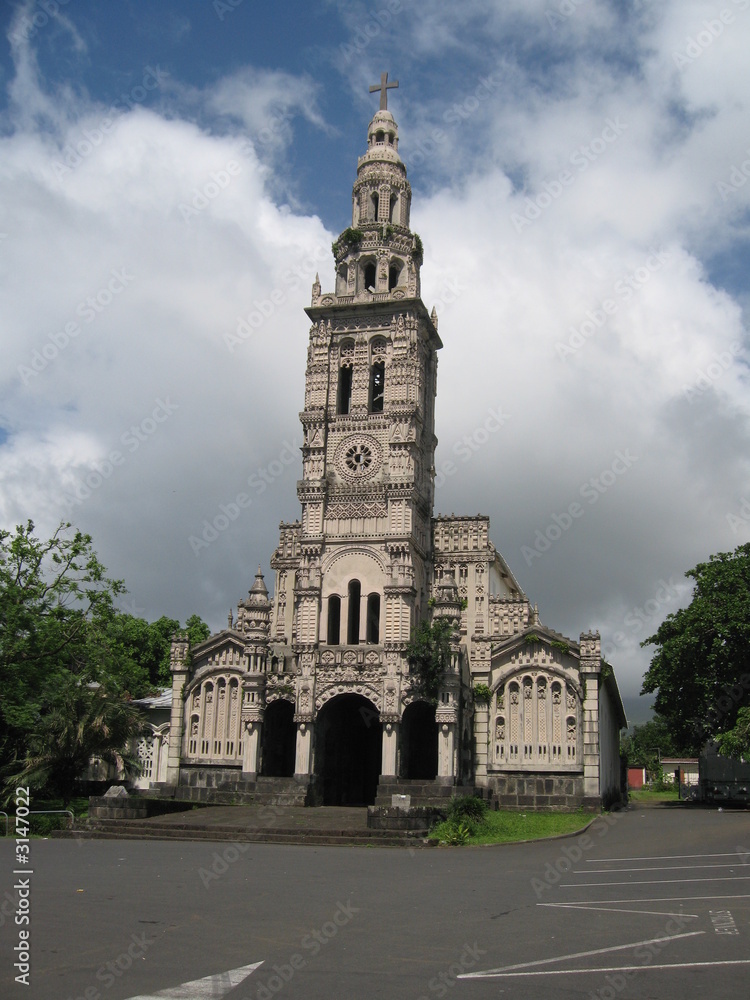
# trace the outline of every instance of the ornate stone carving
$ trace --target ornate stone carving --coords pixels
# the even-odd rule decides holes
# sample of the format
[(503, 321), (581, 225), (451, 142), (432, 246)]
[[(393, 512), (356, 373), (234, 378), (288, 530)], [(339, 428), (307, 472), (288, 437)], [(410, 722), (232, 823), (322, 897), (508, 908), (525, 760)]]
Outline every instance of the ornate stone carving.
[(361, 482), (371, 479), (380, 469), (382, 462), (382, 452), (379, 444), (375, 438), (369, 435), (353, 435), (345, 438), (335, 451), (334, 462), (337, 470), (344, 479), (353, 482)]

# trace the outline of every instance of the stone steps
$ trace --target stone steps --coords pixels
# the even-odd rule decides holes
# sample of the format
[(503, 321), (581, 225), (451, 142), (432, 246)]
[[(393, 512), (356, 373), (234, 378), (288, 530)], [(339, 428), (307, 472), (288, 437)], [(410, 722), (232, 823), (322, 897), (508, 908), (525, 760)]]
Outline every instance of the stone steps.
[(388, 831), (365, 829), (339, 829), (335, 830), (280, 828), (244, 828), (224, 826), (200, 826), (185, 824), (166, 824), (103, 820), (89, 822), (87, 826), (77, 830), (54, 831), (55, 838), (108, 839), (145, 839), (195, 841), (225, 841), (249, 843), (267, 843), (324, 846), (364, 846), (421, 848), (425, 846), (426, 831)]
[(154, 785), (142, 794), (156, 794), (171, 798), (179, 802), (199, 803), (214, 805), (267, 805), (300, 807), (308, 804), (309, 777), (301, 781), (293, 777), (273, 777), (259, 776), (254, 780), (220, 781), (207, 786), (188, 783), (180, 784), (176, 788), (164, 785)]
[(293, 777), (271, 777), (259, 776), (256, 782), (255, 803), (262, 805), (287, 806), (294, 806), (301, 807), (307, 805), (309, 789), (309, 779), (305, 778), (304, 782), (299, 781)]

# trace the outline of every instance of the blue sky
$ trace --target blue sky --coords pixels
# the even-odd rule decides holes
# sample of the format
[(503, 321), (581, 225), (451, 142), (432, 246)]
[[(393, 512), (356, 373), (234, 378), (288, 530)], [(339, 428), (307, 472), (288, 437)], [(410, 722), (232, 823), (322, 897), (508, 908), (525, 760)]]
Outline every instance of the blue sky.
[[(267, 570), (280, 519), (296, 519), (299, 438), (310, 287), (318, 270), (324, 290), (334, 285), (330, 243), (350, 222), (351, 188), (377, 98), (368, 92), (384, 70), (401, 85), (389, 95), (413, 189), (412, 225), (424, 240), (423, 299), (438, 310), (442, 340), (437, 407), (437, 510), (491, 515), (491, 535), (548, 625), (571, 636), (597, 626), (632, 710), (650, 654), (638, 644), (691, 595), (683, 573), (713, 552), (731, 550), (750, 538), (747, 315), (750, 260), (750, 0), (637, 2), (520, 0), (329, 2), (23, 2), (3, 0), (0, 71), (0, 305), (4, 319), (0, 406), (0, 522), (5, 528), (31, 517), (45, 534), (63, 517), (90, 531), (105, 565), (129, 585), (129, 608), (148, 617), (202, 615), (217, 629), (250, 585), (258, 562)], [(253, 504), (197, 552), (191, 544), (251, 484)], [(242, 318), (263, 309), (273, 291), (278, 301), (246, 340), (231, 343)], [(487, 420), (497, 411), (508, 415), (497, 432), (486, 432)]]

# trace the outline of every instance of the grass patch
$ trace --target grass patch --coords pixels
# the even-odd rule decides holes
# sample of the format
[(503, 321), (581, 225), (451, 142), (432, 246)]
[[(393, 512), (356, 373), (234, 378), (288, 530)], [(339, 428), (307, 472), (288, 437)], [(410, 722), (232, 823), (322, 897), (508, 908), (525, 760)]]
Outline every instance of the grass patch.
[(478, 845), (507, 843), (515, 841), (532, 840), (574, 832), (583, 828), (594, 818), (590, 812), (577, 811), (572, 813), (548, 812), (515, 812), (501, 811), (487, 811), (482, 819), (449, 819), (433, 828), (429, 836), (445, 843)]
[(656, 790), (641, 788), (643, 789), (632, 790), (628, 792), (629, 799), (634, 802), (648, 802), (652, 803), (667, 802), (674, 802), (678, 801), (679, 797), (677, 788), (672, 788), (665, 790)]

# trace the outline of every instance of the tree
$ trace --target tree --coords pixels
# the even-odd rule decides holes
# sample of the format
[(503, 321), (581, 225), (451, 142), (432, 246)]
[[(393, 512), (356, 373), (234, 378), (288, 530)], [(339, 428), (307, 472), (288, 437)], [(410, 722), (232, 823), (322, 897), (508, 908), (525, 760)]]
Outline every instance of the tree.
[(66, 808), (75, 792), (76, 784), (94, 758), (122, 768), (126, 775), (138, 774), (139, 766), (137, 758), (130, 748), (131, 743), (145, 732), (144, 719), (137, 708), (103, 685), (93, 686), (73, 677), (67, 677), (58, 684), (48, 703), (44, 705), (29, 740), (21, 769), (6, 779), (6, 789), (11, 791), (19, 785), (25, 785), (61, 798)]
[(719, 752), (725, 756), (750, 760), (750, 707), (740, 708), (737, 714), (737, 719), (734, 728), (720, 735), (718, 739)]
[[(0, 531), (0, 755), (0, 764), (25, 759), (31, 734), (38, 732), (41, 720), (71, 679), (80, 687), (92, 682), (106, 687), (110, 705), (117, 695), (125, 701), (149, 694), (171, 682), (169, 663), (171, 639), (180, 622), (164, 617), (152, 623), (118, 611), (114, 601), (126, 592), (124, 582), (110, 579), (93, 550), (91, 537), (63, 522), (47, 542), (34, 537), (34, 525), (31, 521), (14, 532)], [(210, 631), (196, 614), (189, 617), (186, 628), (193, 643), (206, 638)]]
[(451, 640), (454, 627), (448, 618), (438, 618), (431, 622), (423, 621), (414, 632), (406, 648), (406, 656), (413, 673), (416, 675), (417, 685), (428, 699), (433, 700), (437, 698), (444, 673), (450, 664), (451, 650)]
[(683, 754), (683, 748), (674, 743), (668, 724), (664, 719), (657, 717), (641, 725), (634, 726), (632, 732), (623, 737), (621, 741), (621, 751), (626, 757), (629, 765), (645, 767), (651, 774), (656, 774), (660, 770), (662, 757), (679, 755)]
[(36, 724), (45, 689), (51, 678), (61, 671), (77, 677), (91, 679), (91, 622), (105, 619), (112, 614), (114, 599), (125, 591), (123, 582), (110, 579), (93, 551), (90, 536), (72, 529), (70, 524), (61, 524), (49, 540), (42, 542), (34, 537), (34, 524), (30, 521), (24, 526), (18, 526), (13, 537), (8, 531), (0, 531), (0, 729), (4, 734), (4, 756), (19, 749), (25, 734)]
[(675, 744), (694, 752), (699, 751), (707, 740), (735, 728), (739, 710), (748, 699), (750, 690), (750, 544), (744, 544), (731, 553), (718, 553), (685, 574), (696, 581), (690, 606), (669, 615), (656, 632), (641, 644), (658, 646), (644, 679), (642, 693), (657, 693), (653, 709), (666, 721)]
[[(186, 621), (185, 627), (190, 645), (193, 646), (203, 641), (209, 637), (211, 633), (209, 626), (196, 614), (192, 614)], [(169, 672), (169, 651), (167, 651), (167, 684), (171, 679)]]

